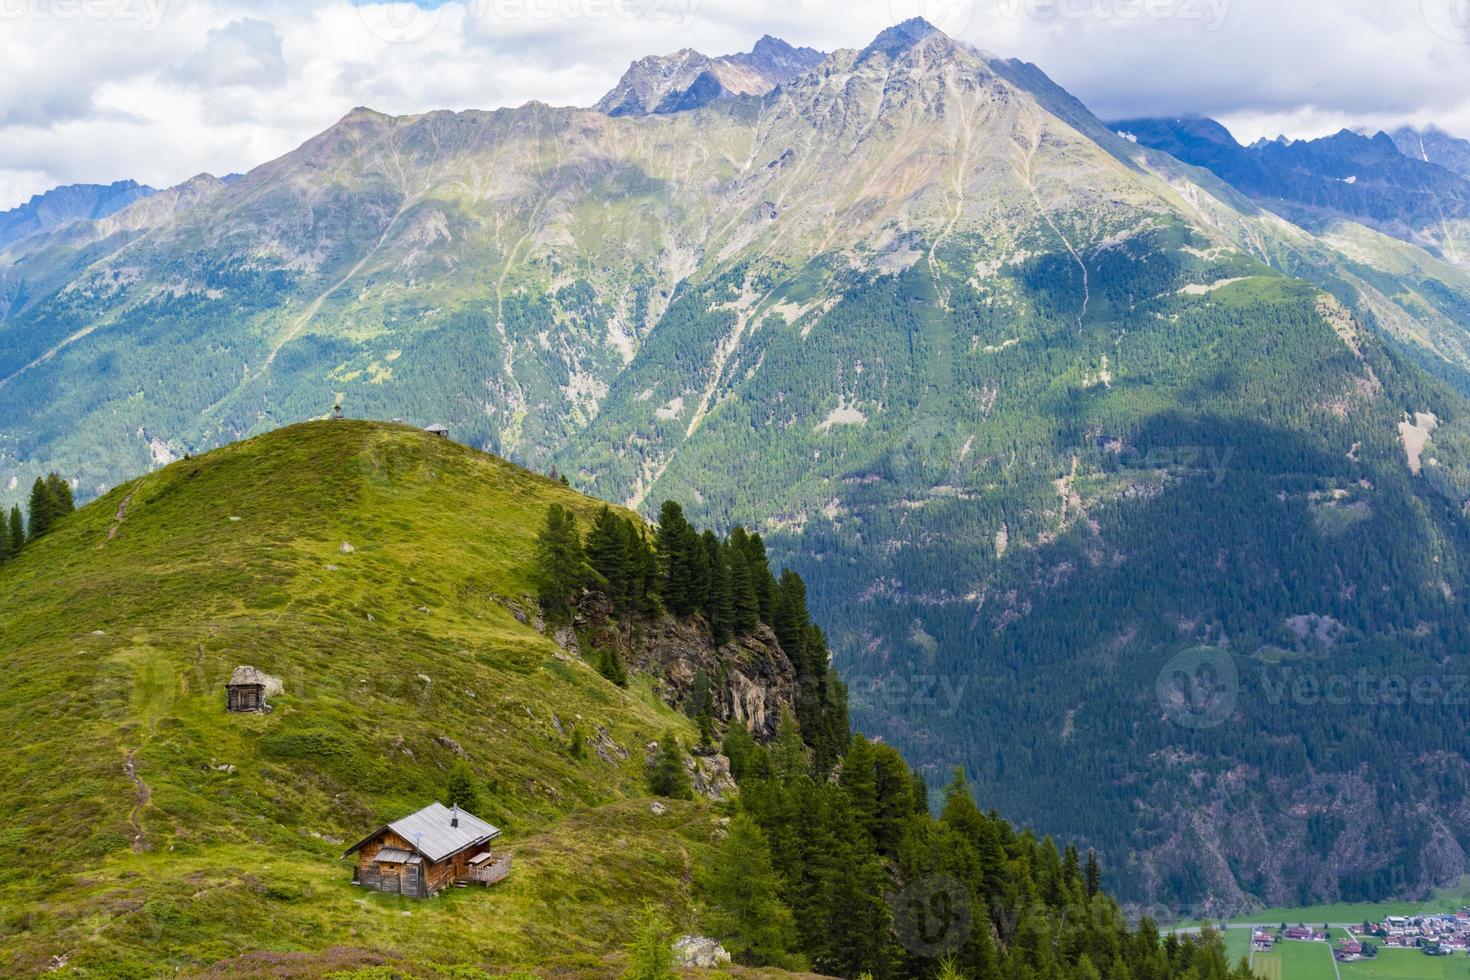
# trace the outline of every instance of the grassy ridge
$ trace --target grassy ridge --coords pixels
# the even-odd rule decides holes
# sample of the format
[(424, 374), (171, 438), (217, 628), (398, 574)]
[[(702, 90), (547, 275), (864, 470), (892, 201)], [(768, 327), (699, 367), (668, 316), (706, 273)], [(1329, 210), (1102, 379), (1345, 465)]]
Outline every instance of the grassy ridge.
[[(600, 504), (497, 459), (402, 426), (337, 421), (292, 427), (171, 466), (118, 489), (78, 512), (0, 573), (0, 726), (24, 735), (0, 747), (2, 839), (12, 857), (0, 870), (0, 973), (33, 972), (59, 956), (97, 976), (196, 967), (248, 950), (319, 950), (331, 945), (382, 947), (427, 961), (507, 962), (603, 955), (623, 925), (590, 909), (633, 907), (641, 896), (671, 900), (677, 915), (686, 907), (690, 861), (709, 838), (711, 815), (695, 805), (655, 818), (642, 802), (641, 745), (669, 727), (687, 725), (644, 688), (618, 689), (517, 618), (510, 604), (528, 610), (533, 537), (548, 504), (559, 501), (587, 519)], [(447, 770), (462, 751), (482, 778), (483, 816), (502, 827), (518, 864), (509, 884), (418, 904), (352, 889), (342, 847), (381, 823), (442, 796)], [(246, 662), (285, 678), (286, 692), (267, 716), (226, 714), (222, 686), (232, 668)], [(630, 753), (622, 762), (570, 747), (600, 727)]]

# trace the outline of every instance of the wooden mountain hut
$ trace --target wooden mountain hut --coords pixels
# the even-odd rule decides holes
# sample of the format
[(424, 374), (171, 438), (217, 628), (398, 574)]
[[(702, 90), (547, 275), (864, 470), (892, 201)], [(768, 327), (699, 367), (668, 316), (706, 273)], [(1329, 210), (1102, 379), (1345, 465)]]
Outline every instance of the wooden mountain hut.
[(425, 898), (450, 885), (476, 883), (490, 885), (509, 875), (510, 855), (493, 853), (489, 844), (501, 834), (497, 828), (456, 806), (450, 809), (437, 802), (423, 809), (380, 828), (344, 852), (344, 857), (356, 853), (357, 859), (353, 883), (379, 891)]

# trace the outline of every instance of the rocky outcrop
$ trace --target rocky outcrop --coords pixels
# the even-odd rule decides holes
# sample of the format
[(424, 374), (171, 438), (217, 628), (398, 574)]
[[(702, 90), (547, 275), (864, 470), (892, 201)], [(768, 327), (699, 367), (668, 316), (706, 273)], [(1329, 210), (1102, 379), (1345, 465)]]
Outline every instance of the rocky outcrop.
[(688, 969), (710, 969), (725, 966), (731, 963), (731, 956), (718, 941), (707, 937), (691, 936), (683, 936), (675, 942), (673, 948), (676, 966)]
[(645, 57), (631, 64), (617, 85), (597, 103), (596, 109), (612, 116), (660, 115), (695, 109), (720, 99), (743, 95), (762, 95), (821, 63), (827, 57), (823, 53), (807, 47), (798, 48), (768, 35), (761, 38), (750, 52), (712, 58), (692, 49), (683, 49), (670, 55)]
[(718, 722), (744, 724), (759, 739), (773, 738), (783, 710), (795, 710), (797, 686), (795, 670), (772, 631), (763, 624), (754, 634), (734, 639), (720, 647), (714, 646), (708, 627), (699, 618), (680, 620), (668, 615), (630, 620), (613, 618), (611, 605), (601, 596), (591, 592), (581, 600), (573, 630), (583, 641), (582, 655), (591, 658), (596, 650), (615, 649), (628, 669), (652, 675), (664, 700), (672, 706), (687, 708), (700, 675), (708, 679), (712, 714)]
[(696, 747), (686, 761), (686, 767), (690, 772), (691, 784), (695, 793), (715, 801), (721, 800), (733, 795), (739, 790), (730, 770), (730, 763), (727, 757), (712, 750), (706, 750)]

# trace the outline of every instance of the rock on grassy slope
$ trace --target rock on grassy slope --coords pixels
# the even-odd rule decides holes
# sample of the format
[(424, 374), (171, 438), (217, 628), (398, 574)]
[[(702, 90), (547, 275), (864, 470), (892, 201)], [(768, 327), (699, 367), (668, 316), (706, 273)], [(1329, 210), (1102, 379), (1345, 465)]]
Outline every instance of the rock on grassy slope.
[[(173, 465), (116, 490), (77, 513), (0, 573), (0, 726), (13, 734), (0, 749), (0, 836), (10, 857), (0, 870), (0, 973), (19, 976), (60, 964), (91, 976), (190, 971), (256, 949), (255, 967), (356, 962), (336, 947), (374, 949), (415, 962), (505, 963), (559, 959), (596, 965), (621, 939), (625, 915), (647, 897), (687, 910), (688, 874), (716, 819), (704, 805), (676, 804), (657, 817), (642, 796), (642, 745), (670, 728), (688, 732), (688, 721), (664, 706), (640, 677), (622, 691), (518, 619), (512, 608), (530, 609), (532, 540), (548, 505), (558, 501), (588, 519), (600, 504), (491, 456), (401, 426), (337, 421), (296, 426)], [(492, 890), (462, 890), (422, 903), (354, 889), (343, 843), (443, 795), (448, 767), (463, 753), (484, 779), (482, 816), (501, 827), (517, 862), (511, 880)], [(253, 664), (286, 682), (268, 716), (226, 714), (222, 684), (238, 664)], [(572, 737), (593, 738), (599, 726), (630, 753), (626, 760), (571, 750)]]

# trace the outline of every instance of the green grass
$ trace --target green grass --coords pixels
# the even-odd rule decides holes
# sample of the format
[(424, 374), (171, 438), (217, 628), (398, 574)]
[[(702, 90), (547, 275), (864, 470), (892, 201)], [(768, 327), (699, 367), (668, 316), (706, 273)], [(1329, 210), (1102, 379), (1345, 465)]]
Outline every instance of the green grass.
[(1268, 980), (1337, 980), (1333, 966), (1331, 948), (1326, 943), (1282, 941), (1276, 944), (1271, 953), (1257, 952), (1252, 960), (1253, 970)]
[[(1418, 950), (1386, 949), (1381, 946), (1375, 959), (1336, 964), (1342, 980), (1466, 980), (1470, 980), (1470, 957), (1460, 953), (1444, 957), (1429, 957)], [(1330, 952), (1348, 933), (1342, 929), (1333, 929), (1330, 950), (1327, 944), (1304, 942), (1279, 942), (1270, 953), (1256, 953), (1251, 961), (1254, 972), (1265, 980), (1337, 980), (1338, 974), (1334, 969)], [(1245, 930), (1225, 930), (1226, 946), (1233, 963), (1241, 946), (1248, 948), (1249, 932)]]
[(1342, 964), (1340, 968), (1343, 980), (1427, 980), (1465, 980), (1470, 977), (1470, 958), (1463, 953), (1440, 957), (1427, 956), (1418, 950), (1380, 949), (1378, 956), (1374, 959)]
[[(562, 502), (588, 520), (600, 504), (497, 459), (404, 427), (339, 421), (292, 427), (151, 473), (79, 511), (0, 573), (0, 728), (23, 734), (0, 747), (0, 812), (8, 858), (0, 869), (0, 974), (37, 973), (57, 955), (92, 977), (185, 972), (253, 950), (282, 955), (345, 946), (392, 951), (418, 962), (600, 962), (626, 933), (621, 916), (647, 898), (665, 902), (680, 924), (688, 924), (690, 867), (711, 836), (714, 816), (706, 805), (682, 805), (656, 818), (644, 798), (641, 745), (670, 727), (688, 732), (688, 722), (641, 688), (619, 689), (516, 618), (509, 606), (533, 613), (529, 573), (535, 532), (550, 502)], [(353, 889), (343, 844), (442, 795), (457, 743), (482, 782), (482, 816), (501, 826), (516, 869), (506, 884), (415, 902)], [(269, 716), (224, 712), (223, 683), (242, 662), (282, 676), (286, 687)], [(586, 735), (603, 725), (630, 756), (617, 764), (569, 751), (567, 732), (575, 723)], [(129, 757), (150, 794), (145, 806), (124, 765)]]

